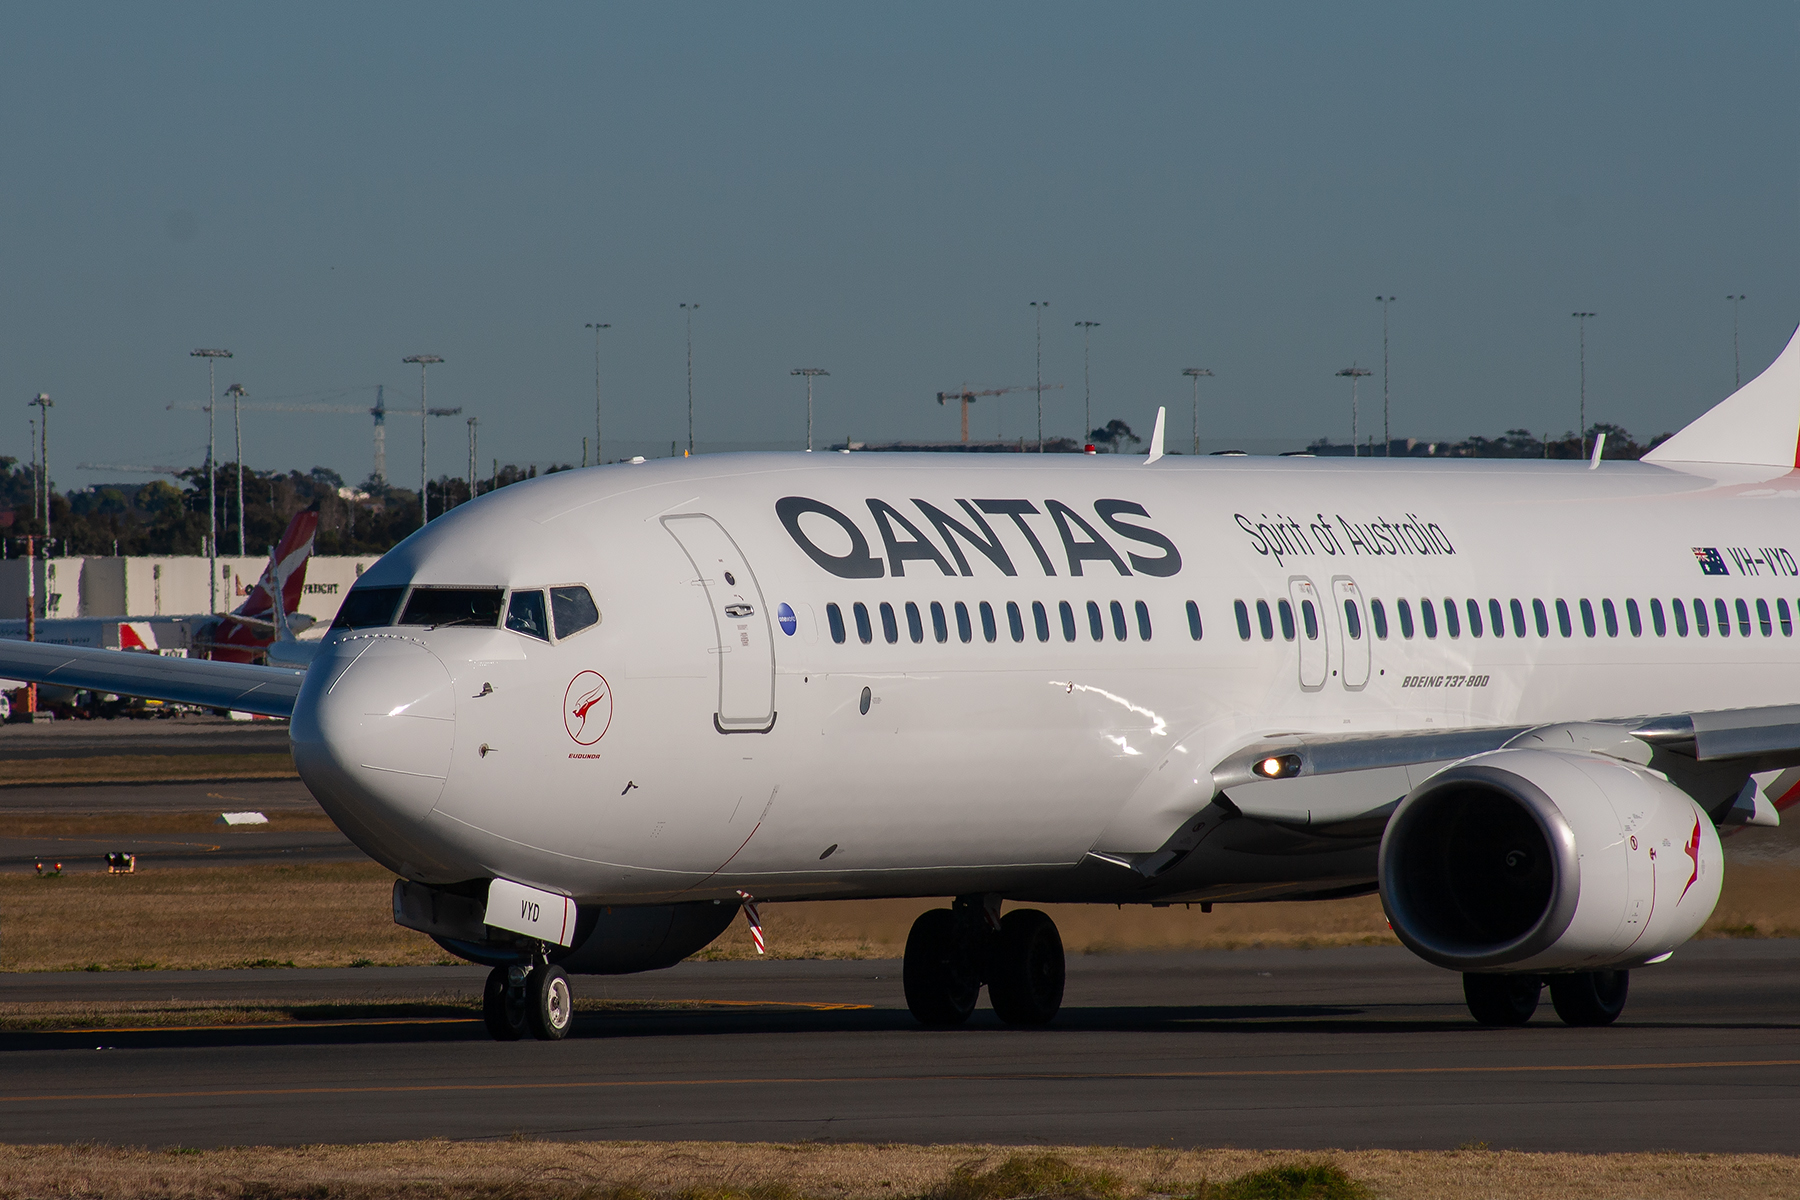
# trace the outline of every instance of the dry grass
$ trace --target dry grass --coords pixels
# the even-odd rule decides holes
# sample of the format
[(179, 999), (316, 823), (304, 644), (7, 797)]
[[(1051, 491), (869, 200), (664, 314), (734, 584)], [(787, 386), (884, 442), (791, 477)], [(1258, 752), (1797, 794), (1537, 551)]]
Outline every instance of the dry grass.
[(237, 802), (222, 798), (218, 810), (179, 812), (119, 812), (67, 816), (48, 814), (0, 814), (0, 837), (55, 837), (78, 838), (183, 833), (230, 835), (242, 831), (329, 831), (337, 828), (321, 810), (267, 811), (268, 824), (228, 827), (219, 820), (221, 811), (239, 811), (257, 808), (255, 801)]
[(410, 965), (450, 961), (442, 950), (423, 935), (392, 923), (392, 874), (371, 863), (148, 870), (131, 875), (83, 874), (41, 879), (33, 875), (0, 875), (0, 971), (188, 969), (266, 966)]
[[(316, 1197), (320, 1200), (434, 1200), (589, 1197), (599, 1200), (1020, 1200), (1024, 1197), (1192, 1197), (1196, 1200), (1313, 1195), (1323, 1199), (1361, 1194), (1398, 1200), (1474, 1197), (1675, 1200), (1781, 1200), (1800, 1197), (1800, 1159), (1778, 1155), (1621, 1154), (1611, 1155), (1537, 1154), (1481, 1150), (1440, 1152), (1180, 1150), (967, 1146), (598, 1142), (559, 1143), (518, 1140), (494, 1143), (432, 1141), (376, 1145), (206, 1150), (0, 1146), (0, 1197), (111, 1197), (120, 1200), (259, 1200), (264, 1197)], [(1350, 1183), (1308, 1193), (1253, 1186), (1279, 1168), (1317, 1164), (1328, 1168), (1314, 1175)]]
[(0, 786), (84, 783), (194, 782), (298, 778), (289, 752), (221, 755), (100, 755), (81, 757), (0, 760)]
[[(254, 965), (299, 966), (400, 965), (447, 961), (434, 942), (391, 923), (391, 875), (371, 863), (140, 871), (132, 876), (66, 875), (59, 879), (0, 874), (0, 970), (193, 969)], [(1211, 914), (1184, 907), (1049, 905), (1070, 953), (1395, 944), (1376, 897), (1340, 901), (1216, 906)], [(942, 899), (765, 904), (762, 911), (769, 953), (776, 958), (888, 958), (900, 956), (913, 918)], [(1702, 936), (1747, 937), (1800, 936), (1800, 869), (1780, 865), (1736, 864), (1726, 874), (1724, 896)], [(746, 924), (740, 919), (698, 957), (711, 960), (755, 957)], [(232, 832), (208, 826), (221, 839)]]

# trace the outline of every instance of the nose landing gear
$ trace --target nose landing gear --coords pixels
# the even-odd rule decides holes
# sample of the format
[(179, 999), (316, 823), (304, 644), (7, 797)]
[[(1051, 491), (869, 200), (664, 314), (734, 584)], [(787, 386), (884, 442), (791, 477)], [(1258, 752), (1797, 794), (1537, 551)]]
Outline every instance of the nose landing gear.
[(531, 963), (494, 968), (486, 980), (483, 996), (483, 1020), (488, 1033), (496, 1041), (518, 1040), (528, 1034), (538, 1040), (561, 1040), (569, 1031), (573, 1014), (572, 994), (566, 972), (539, 957)]
[(943, 1027), (961, 1024), (973, 1013), (981, 986), (985, 983), (997, 1017), (1011, 1025), (1042, 1025), (1053, 1019), (1060, 1007), (1065, 983), (1065, 953), (1053, 920), (1040, 910), (1018, 909), (998, 919), (998, 904), (983, 897), (958, 897), (951, 909), (934, 909), (921, 914), (909, 933), (903, 965), (904, 989), (910, 1011), (924, 1026)]

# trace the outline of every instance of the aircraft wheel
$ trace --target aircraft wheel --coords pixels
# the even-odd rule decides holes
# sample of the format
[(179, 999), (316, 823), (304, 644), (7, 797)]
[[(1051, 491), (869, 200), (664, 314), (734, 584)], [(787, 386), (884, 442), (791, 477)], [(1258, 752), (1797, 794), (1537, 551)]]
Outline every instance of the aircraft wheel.
[(944, 1027), (964, 1023), (973, 1011), (980, 991), (980, 979), (961, 947), (956, 916), (950, 909), (932, 909), (920, 915), (909, 932), (903, 960), (903, 986), (909, 1010), (922, 1025)]
[(1566, 1025), (1579, 1027), (1593, 1027), (1611, 1025), (1622, 1012), (1628, 995), (1629, 972), (1622, 970), (1604, 970), (1552, 976), (1549, 981), (1552, 1001), (1556, 1012)]
[(566, 1036), (572, 1022), (573, 1012), (572, 996), (567, 975), (559, 966), (539, 965), (531, 971), (526, 988), (526, 1012), (531, 1033), (539, 1040), (560, 1040)]
[(1053, 920), (1040, 910), (1020, 909), (1005, 914), (992, 956), (988, 984), (990, 1002), (1002, 1022), (1018, 1025), (1043, 1025), (1054, 1019), (1061, 1005), (1065, 983), (1065, 952)]
[(490, 973), (484, 986), (483, 1001), (483, 1022), (491, 1037), (497, 1041), (519, 1040), (525, 1031), (526, 1019), (522, 997), (515, 994), (508, 967), (496, 967)]
[(1463, 986), (1467, 1006), (1478, 1023), (1489, 1026), (1521, 1026), (1527, 1023), (1537, 1008), (1543, 983), (1541, 978), (1536, 975), (1464, 973)]

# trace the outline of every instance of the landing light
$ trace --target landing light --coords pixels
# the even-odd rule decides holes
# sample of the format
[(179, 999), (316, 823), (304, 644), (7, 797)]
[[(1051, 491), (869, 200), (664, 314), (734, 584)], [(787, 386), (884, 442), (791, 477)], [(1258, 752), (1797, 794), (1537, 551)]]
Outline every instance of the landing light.
[(1299, 773), (1301, 768), (1301, 760), (1299, 755), (1288, 755), (1270, 756), (1258, 761), (1253, 768), (1255, 774), (1268, 779), (1277, 779), (1293, 777)]

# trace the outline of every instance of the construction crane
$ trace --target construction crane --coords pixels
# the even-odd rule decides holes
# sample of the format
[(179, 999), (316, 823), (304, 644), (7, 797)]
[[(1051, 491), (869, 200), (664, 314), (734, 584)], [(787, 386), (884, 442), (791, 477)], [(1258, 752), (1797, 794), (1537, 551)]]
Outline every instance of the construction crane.
[(1041, 385), (1026, 385), (974, 390), (965, 387), (952, 391), (941, 391), (937, 393), (937, 401), (941, 407), (949, 400), (959, 400), (961, 409), (961, 442), (966, 445), (969, 441), (969, 405), (981, 397), (999, 396), (1013, 392), (1035, 392), (1043, 390), (1056, 390), (1062, 388), (1063, 384), (1045, 384)]
[[(243, 411), (268, 412), (371, 415), (374, 421), (373, 442), (373, 475), (379, 481), (385, 484), (385, 418), (390, 412), (402, 415), (416, 415), (415, 410), (404, 409), (390, 410), (385, 406), (384, 385), (375, 385), (377, 396), (375, 406), (320, 404), (297, 404), (263, 401), (246, 401), (241, 404)], [(195, 404), (169, 404), (167, 410), (205, 411), (208, 406)], [(446, 415), (447, 411), (432, 409), (432, 415)]]

